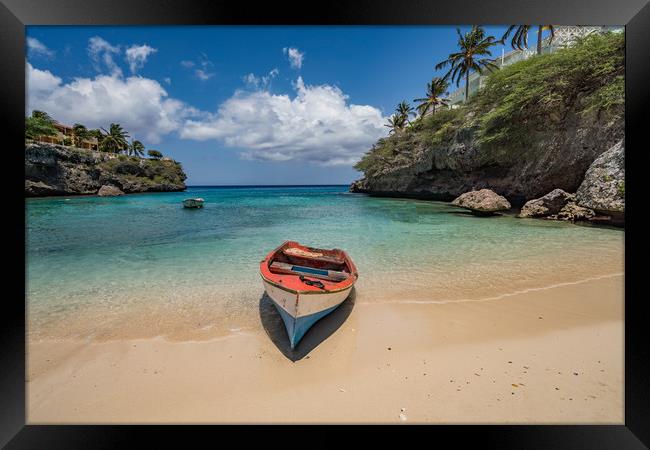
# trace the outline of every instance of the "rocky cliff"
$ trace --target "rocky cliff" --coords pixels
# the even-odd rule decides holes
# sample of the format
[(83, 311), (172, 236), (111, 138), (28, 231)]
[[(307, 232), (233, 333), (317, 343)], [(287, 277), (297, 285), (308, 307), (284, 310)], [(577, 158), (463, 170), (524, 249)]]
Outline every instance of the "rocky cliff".
[[(585, 178), (585, 173), (599, 156), (624, 139), (624, 35), (593, 36), (575, 47), (547, 55), (537, 56), (502, 69), (489, 77), (486, 86), (458, 109), (444, 110), (417, 120), (407, 128), (379, 141), (355, 167), (366, 175), (351, 185), (351, 191), (381, 195), (450, 200), (466, 192), (488, 188), (505, 197), (516, 207), (559, 188), (574, 194)], [(608, 170), (612, 189), (624, 184), (623, 171)], [(583, 195), (580, 203), (587, 203)]]
[(178, 162), (166, 159), (158, 160), (139, 158), (80, 149), (50, 144), (39, 143), (35, 144), (27, 144), (25, 148), (25, 196), (44, 196), (90, 194), (96, 194), (104, 186), (114, 187), (126, 193), (157, 191), (180, 191), (185, 189), (184, 181), (186, 176)]

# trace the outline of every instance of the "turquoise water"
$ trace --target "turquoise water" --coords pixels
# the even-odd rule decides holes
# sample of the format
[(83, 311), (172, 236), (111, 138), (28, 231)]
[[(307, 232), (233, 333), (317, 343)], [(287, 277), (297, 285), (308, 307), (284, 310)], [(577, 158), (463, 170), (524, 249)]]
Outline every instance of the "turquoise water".
[[(558, 222), (515, 218), (510, 215), (488, 218), (475, 218), (445, 203), (398, 199), (385, 199), (347, 193), (347, 186), (327, 187), (188, 188), (187, 192), (142, 194), (111, 198), (89, 197), (30, 199), (26, 201), (27, 241), (27, 285), (29, 333), (32, 338), (105, 338), (163, 335), (180, 338), (210, 336), (259, 326), (259, 301), (264, 291), (258, 273), (259, 260), (285, 240), (295, 240), (311, 246), (346, 249), (358, 266), (360, 277), (356, 287), (358, 302), (414, 300), (450, 301), (481, 297), (623, 271), (623, 231)], [(188, 197), (204, 197), (206, 206), (201, 210), (182, 209), (181, 200)]]

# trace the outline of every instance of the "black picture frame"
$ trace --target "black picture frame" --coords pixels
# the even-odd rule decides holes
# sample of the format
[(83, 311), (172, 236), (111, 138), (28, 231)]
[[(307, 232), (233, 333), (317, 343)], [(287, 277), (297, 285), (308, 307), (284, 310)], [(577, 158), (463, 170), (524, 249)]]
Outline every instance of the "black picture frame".
[[(645, 448), (650, 444), (649, 335), (639, 274), (645, 265), (636, 262), (644, 248), (638, 244), (640, 212), (637, 201), (647, 145), (642, 127), (647, 127), (650, 81), (647, 59), (650, 54), (650, 4), (645, 0), (592, 1), (568, 0), (527, 1), (523, 0), (456, 0), (452, 2), (364, 0), (346, 3), (278, 2), (250, 3), (200, 0), (171, 1), (129, 0), (0, 0), (0, 120), (3, 130), (5, 188), (9, 184), (13, 195), (4, 197), (6, 267), (13, 268), (5, 284), (0, 333), (0, 444), (9, 448), (98, 448), (134, 447), (138, 441), (149, 447), (155, 442), (170, 443), (172, 438), (180, 437), (185, 444), (207, 437), (216, 447), (215, 433), (237, 431), (240, 445), (257, 436), (253, 431), (286, 433), (292, 439), (297, 431), (290, 427), (218, 427), (110, 426), (58, 426), (26, 425), (25, 388), (25, 236), (23, 156), (19, 150), (24, 144), (25, 64), (25, 25), (123, 25), (280, 24), (361, 25), (384, 24), (402, 25), (499, 24), (530, 23), (626, 25), (626, 160), (625, 327), (625, 422), (621, 425), (428, 426), (400, 428), (435, 443), (442, 437), (452, 438), (457, 443), (467, 443), (468, 438), (488, 447), (509, 448)], [(307, 426), (300, 428), (301, 439), (312, 439), (322, 444), (338, 442), (333, 434)], [(388, 428), (373, 427), (372, 435), (384, 442)]]

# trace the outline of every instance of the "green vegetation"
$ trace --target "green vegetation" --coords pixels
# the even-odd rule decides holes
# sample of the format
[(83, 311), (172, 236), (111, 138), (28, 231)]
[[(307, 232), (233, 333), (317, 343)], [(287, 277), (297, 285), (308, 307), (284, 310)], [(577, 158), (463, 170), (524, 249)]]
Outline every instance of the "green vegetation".
[(129, 135), (126, 131), (122, 129), (121, 125), (115, 123), (111, 123), (108, 131), (102, 128), (101, 129), (104, 133), (102, 141), (99, 145), (99, 150), (112, 153), (119, 153), (128, 149), (129, 145), (127, 141)]
[(25, 118), (25, 137), (28, 139), (35, 139), (40, 136), (53, 136), (57, 134), (53, 119), (45, 112), (34, 110), (31, 116)]
[[(48, 136), (57, 136), (57, 140), (67, 146), (74, 146), (78, 148), (82, 148), (84, 143), (92, 139), (96, 139), (99, 151), (111, 153), (124, 153), (128, 155), (141, 156), (145, 155), (145, 146), (140, 140), (131, 140), (130, 144), (127, 140), (130, 137), (128, 132), (124, 130), (120, 124), (115, 123), (111, 123), (108, 131), (103, 128), (97, 129), (89, 129), (81, 123), (75, 123), (72, 127), (72, 135), (62, 135), (55, 126), (55, 120), (46, 112), (34, 110), (31, 116), (25, 118), (25, 135), (26, 139), (35, 140)], [(148, 154), (154, 158), (162, 158), (162, 153), (156, 150), (152, 150), (154, 156), (150, 153)]]
[(591, 34), (571, 47), (548, 54), (538, 55), (518, 62), (490, 74), (484, 88), (471, 97), (468, 102), (453, 109), (442, 108), (429, 115), (421, 116), (402, 131), (379, 140), (354, 167), (369, 176), (391, 167), (412, 163), (416, 154), (427, 148), (443, 148), (449, 145), (455, 137), (462, 139), (465, 131), (470, 132), (484, 154), (509, 158), (521, 157), (537, 134), (561, 127), (570, 112), (585, 119), (596, 119), (603, 115), (622, 117), (624, 102), (624, 33)]
[(618, 186), (618, 195), (622, 198), (626, 197), (625, 196), (625, 181), (623, 180)]
[(124, 155), (120, 155), (116, 158), (107, 159), (98, 164), (99, 168), (110, 173), (114, 174), (115, 177), (134, 182), (151, 185), (158, 184), (181, 184), (186, 177), (179, 162), (151, 159), (144, 159), (137, 157)]
[(420, 116), (425, 116), (428, 112), (435, 113), (436, 109), (436, 106), (448, 106), (449, 99), (440, 97), (447, 94), (448, 82), (443, 78), (437, 77), (433, 77), (431, 82), (427, 83), (427, 88), (425, 96), (426, 97), (414, 99), (414, 101), (419, 103), (416, 108)]
[(160, 151), (151, 149), (153, 150), (149, 150), (147, 153), (151, 158), (156, 159), (160, 159), (164, 156), (163, 155)]
[(135, 140), (133, 140), (129, 146), (128, 149), (128, 153), (129, 155), (140, 156), (144, 155), (144, 152), (145, 148), (141, 141)]

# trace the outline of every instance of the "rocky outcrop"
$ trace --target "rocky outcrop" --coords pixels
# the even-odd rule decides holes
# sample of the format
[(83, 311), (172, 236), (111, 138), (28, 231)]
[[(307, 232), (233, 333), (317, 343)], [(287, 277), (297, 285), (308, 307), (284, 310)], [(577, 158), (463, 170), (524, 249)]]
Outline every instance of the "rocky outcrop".
[(36, 144), (27, 144), (25, 150), (25, 196), (39, 196), (97, 194), (102, 186), (112, 186), (125, 193), (156, 191), (180, 191), (185, 189), (186, 176), (179, 163), (172, 160), (166, 161), (132, 157), (50, 144), (40, 143)]
[(577, 113), (569, 113), (562, 127), (547, 127), (530, 137), (532, 144), (524, 147), (506, 149), (492, 148), (479, 143), (474, 128), (462, 128), (456, 131), (450, 143), (443, 146), (432, 146), (420, 141), (414, 143), (408, 158), (397, 160), (353, 183), (349, 190), (375, 195), (422, 198), (449, 201), (465, 192), (487, 188), (499, 193), (517, 206), (523, 205), (528, 200), (540, 197), (557, 188), (570, 192), (576, 192), (581, 183), (588, 168), (601, 154), (623, 138), (624, 122), (622, 117), (609, 118), (586, 118)]
[(591, 220), (596, 216), (593, 210), (579, 206), (574, 202), (570, 200), (557, 214), (549, 216), (548, 219), (574, 221)]
[(118, 188), (114, 186), (108, 185), (103, 185), (99, 190), (97, 194), (99, 196), (117, 196), (124, 195), (124, 192), (122, 191)]
[(573, 201), (575, 197), (573, 194), (568, 193), (561, 189), (554, 189), (553, 191), (539, 198), (528, 201), (522, 208), (518, 217), (526, 218), (527, 217), (544, 217), (558, 214), (565, 206), (569, 201)]
[(594, 210), (597, 214), (608, 216), (615, 222), (620, 222), (624, 221), (625, 205), (625, 178), (624, 157), (625, 145), (622, 139), (614, 145), (596, 159), (587, 170), (584, 179), (576, 192), (576, 204)]
[(452, 201), (452, 204), (469, 210), (476, 215), (492, 215), (500, 211), (510, 210), (511, 206), (507, 199), (488, 189), (480, 189), (482, 190), (468, 192), (461, 195)]

